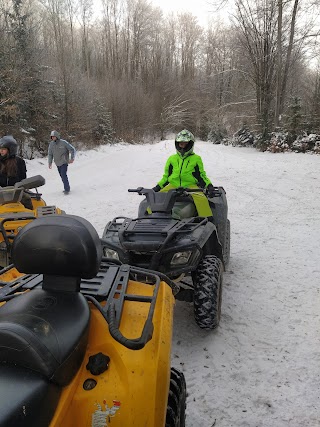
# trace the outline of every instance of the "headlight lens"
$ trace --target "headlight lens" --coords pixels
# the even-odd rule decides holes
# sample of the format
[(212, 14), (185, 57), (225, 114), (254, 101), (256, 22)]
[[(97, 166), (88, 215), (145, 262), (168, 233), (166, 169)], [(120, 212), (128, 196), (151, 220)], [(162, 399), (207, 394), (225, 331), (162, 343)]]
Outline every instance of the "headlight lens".
[(105, 247), (103, 249), (104, 256), (108, 258), (113, 259), (119, 260), (119, 256), (117, 252), (115, 250)]
[(178, 252), (173, 255), (175, 256), (173, 256), (170, 264), (173, 265), (183, 265), (188, 263), (192, 253), (192, 251), (185, 251), (183, 252)]

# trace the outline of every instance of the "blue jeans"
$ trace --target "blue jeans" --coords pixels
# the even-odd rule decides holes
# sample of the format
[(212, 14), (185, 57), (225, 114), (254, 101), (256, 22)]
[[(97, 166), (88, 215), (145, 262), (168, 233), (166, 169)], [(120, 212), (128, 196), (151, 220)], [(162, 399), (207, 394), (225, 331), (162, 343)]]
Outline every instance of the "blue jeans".
[(68, 164), (64, 164), (60, 166), (57, 166), (58, 171), (62, 180), (64, 187), (64, 191), (70, 191), (70, 187), (69, 182), (67, 175)]

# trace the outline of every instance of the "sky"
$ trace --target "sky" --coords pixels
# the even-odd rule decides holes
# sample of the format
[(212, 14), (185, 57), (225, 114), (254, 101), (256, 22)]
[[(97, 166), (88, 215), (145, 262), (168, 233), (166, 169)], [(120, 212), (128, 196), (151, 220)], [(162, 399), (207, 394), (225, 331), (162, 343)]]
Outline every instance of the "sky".
[(179, 13), (186, 12), (190, 12), (198, 18), (198, 22), (201, 26), (205, 27), (210, 19), (219, 17), (226, 19), (227, 15), (227, 10), (224, 8), (218, 12), (215, 4), (218, 2), (215, 0), (212, 1), (208, 0), (151, 0), (151, 3), (161, 8), (165, 14), (172, 12)]
[(207, 22), (210, 17), (211, 13), (208, 11), (212, 10), (212, 9), (206, 0), (153, 0), (151, 1), (155, 6), (159, 6), (163, 11), (165, 13), (176, 12), (174, 13), (190, 12), (198, 18), (198, 22), (203, 26), (206, 26)]
[[(222, 315), (219, 327), (213, 331), (205, 331), (198, 328), (194, 321), (192, 303), (178, 301), (175, 306), (172, 348), (172, 365), (184, 372), (188, 390), (186, 427), (319, 427), (320, 419), (320, 301), (319, 294), (320, 272), (319, 262), (320, 240), (319, 155), (288, 153), (275, 154), (258, 152), (254, 149), (217, 145), (196, 140), (195, 153), (201, 154), (207, 174), (215, 185), (224, 187), (227, 195), (231, 228), (231, 254), (230, 263), (223, 280)], [(77, 153), (76, 160), (69, 168), (71, 193), (67, 196), (62, 193), (63, 187), (56, 168), (48, 169), (46, 158), (27, 161), (28, 176), (42, 174), (47, 183), (39, 189), (48, 205), (56, 205), (70, 214), (82, 216), (92, 223), (100, 236), (107, 222), (117, 216), (136, 217), (141, 197), (134, 193), (128, 193), (126, 189), (139, 186), (153, 187), (161, 178), (165, 161), (174, 151), (174, 141), (170, 140), (150, 145), (113, 145)]]
[[(228, 20), (228, 11), (227, 7), (220, 8), (218, 11), (216, 4), (219, 4), (219, 0), (150, 0), (150, 3), (156, 7), (160, 7), (164, 14), (189, 12), (196, 16), (200, 25), (205, 28), (207, 26), (209, 19), (210, 21), (213, 17), (216, 21), (217, 19)], [(94, 15), (98, 17), (102, 8), (101, 1), (99, 0), (93, 0), (95, 5), (94, 10), (95, 10)]]

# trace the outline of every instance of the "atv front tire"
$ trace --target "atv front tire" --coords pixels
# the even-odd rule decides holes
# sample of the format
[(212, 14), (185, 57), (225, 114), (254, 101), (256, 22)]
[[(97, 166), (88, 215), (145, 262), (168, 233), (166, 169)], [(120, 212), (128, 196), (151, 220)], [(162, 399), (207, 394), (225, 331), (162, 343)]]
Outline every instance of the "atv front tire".
[(185, 420), (186, 398), (186, 384), (185, 379), (183, 373), (178, 370), (174, 368), (171, 368), (170, 385), (167, 410), (165, 427), (185, 427)]
[(194, 293), (194, 314), (195, 320), (198, 326), (203, 329), (213, 329), (217, 327), (219, 323), (221, 314), (222, 288), (223, 265), (220, 259), (213, 255), (206, 255), (200, 262), (196, 270), (193, 275)]

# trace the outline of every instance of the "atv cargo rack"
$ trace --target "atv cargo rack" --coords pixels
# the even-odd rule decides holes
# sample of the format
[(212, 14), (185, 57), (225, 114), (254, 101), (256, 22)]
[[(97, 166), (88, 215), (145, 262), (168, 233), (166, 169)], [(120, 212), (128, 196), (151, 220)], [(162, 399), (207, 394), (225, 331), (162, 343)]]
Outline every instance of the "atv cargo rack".
[[(93, 303), (101, 313), (106, 320), (109, 326), (109, 332), (114, 339), (129, 349), (136, 350), (143, 348), (152, 337), (153, 329), (153, 316), (158, 293), (160, 285), (160, 280), (164, 280), (173, 287), (177, 288), (177, 285), (165, 276), (146, 269), (132, 267), (128, 265), (118, 265), (112, 264), (108, 259), (103, 258), (97, 275), (92, 279), (81, 279), (80, 292), (85, 296), (87, 300)], [(120, 330), (121, 319), (124, 306), (126, 301), (145, 303), (149, 304), (149, 311), (144, 325), (140, 337), (132, 339), (124, 337)], [(26, 274), (11, 282), (0, 281), (0, 304), (18, 296), (25, 291), (34, 289), (42, 286), (43, 278), (43, 274)], [(152, 296), (131, 294), (127, 292), (128, 284), (129, 280), (138, 280), (154, 287)], [(0, 271), (0, 274), (4, 274), (15, 266), (10, 265)]]

